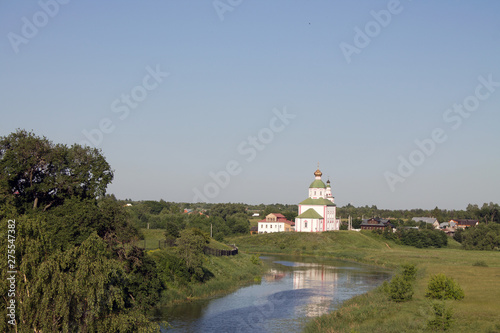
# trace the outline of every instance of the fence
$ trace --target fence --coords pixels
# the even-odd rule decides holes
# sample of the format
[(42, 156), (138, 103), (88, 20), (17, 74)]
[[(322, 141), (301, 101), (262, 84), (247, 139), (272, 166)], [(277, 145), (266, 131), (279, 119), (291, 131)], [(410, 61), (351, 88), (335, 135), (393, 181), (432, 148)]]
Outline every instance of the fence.
[(238, 253), (238, 248), (232, 244), (233, 250), (227, 250), (215, 249), (208, 247), (204, 247), (204, 253), (208, 255), (221, 256), (228, 256), (237, 255)]

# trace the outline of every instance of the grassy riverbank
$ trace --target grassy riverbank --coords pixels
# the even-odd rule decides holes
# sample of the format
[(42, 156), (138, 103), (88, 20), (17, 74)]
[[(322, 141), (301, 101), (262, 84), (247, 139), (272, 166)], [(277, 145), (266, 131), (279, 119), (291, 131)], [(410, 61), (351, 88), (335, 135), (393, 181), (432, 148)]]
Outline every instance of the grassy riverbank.
[(251, 255), (241, 253), (235, 256), (223, 256), (219, 257), (211, 256), (205, 256), (203, 259), (203, 267), (214, 275), (209, 280), (202, 283), (192, 283), (182, 286), (171, 284), (163, 294), (161, 304), (163, 306), (169, 306), (178, 303), (191, 301), (197, 299), (207, 298), (227, 294), (243, 286), (259, 281), (264, 271), (262, 264), (256, 264)]
[(454, 314), (450, 332), (500, 332), (500, 255), (499, 251), (462, 251), (458, 243), (451, 240), (448, 248), (432, 249), (422, 249), (398, 245), (370, 232), (358, 232), (341, 231), (316, 234), (295, 233), (265, 234), (235, 238), (230, 241), (235, 242), (240, 249), (249, 252), (323, 256), (350, 260), (392, 268), (396, 268), (405, 263), (416, 264), (419, 270), (413, 300), (405, 303), (397, 303), (389, 301), (387, 296), (379, 289), (349, 300), (337, 311), (312, 320), (306, 328), (306, 332), (425, 332), (428, 321), (432, 316), (430, 303), (424, 296), (430, 276), (441, 273), (453, 278), (464, 289), (465, 297), (462, 301), (448, 301), (448, 306), (452, 307)]
[[(179, 283), (178, 280), (163, 279), (167, 289), (163, 292), (160, 306), (167, 306), (183, 302), (188, 302), (197, 299), (212, 297), (225, 294), (233, 291), (244, 285), (250, 284), (259, 281), (264, 271), (264, 269), (257, 257), (249, 254), (239, 253), (238, 255), (232, 256), (223, 256), (219, 257), (201, 254), (203, 269), (209, 277), (203, 282), (192, 281)], [(145, 239), (137, 242), (138, 247), (146, 243), (147, 254), (160, 263), (157, 259), (166, 253), (175, 254), (175, 248), (158, 249), (158, 241), (166, 239), (164, 235), (165, 230), (161, 229), (140, 229)], [(211, 248), (231, 251), (232, 247), (211, 239), (207, 246)]]

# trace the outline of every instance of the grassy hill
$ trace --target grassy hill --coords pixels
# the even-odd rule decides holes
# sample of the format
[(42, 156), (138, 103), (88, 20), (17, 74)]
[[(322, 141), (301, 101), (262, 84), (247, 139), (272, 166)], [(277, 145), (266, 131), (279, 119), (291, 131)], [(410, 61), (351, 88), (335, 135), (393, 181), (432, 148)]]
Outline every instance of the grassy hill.
[(313, 320), (307, 328), (308, 332), (427, 332), (426, 325), (432, 315), (430, 301), (424, 297), (427, 285), (431, 276), (440, 273), (453, 278), (464, 289), (465, 297), (462, 301), (448, 301), (449, 306), (453, 308), (453, 322), (450, 332), (500, 332), (500, 255), (500, 251), (467, 251), (460, 249), (460, 245), (451, 239), (448, 248), (420, 249), (396, 244), (370, 232), (339, 231), (319, 233), (276, 233), (239, 237), (231, 239), (242, 251), (262, 253), (276, 253), (333, 257), (378, 265), (391, 268), (396, 268), (404, 263), (416, 264), (419, 270), (413, 300), (405, 303), (396, 303), (389, 301), (379, 289), (347, 301), (338, 311)]

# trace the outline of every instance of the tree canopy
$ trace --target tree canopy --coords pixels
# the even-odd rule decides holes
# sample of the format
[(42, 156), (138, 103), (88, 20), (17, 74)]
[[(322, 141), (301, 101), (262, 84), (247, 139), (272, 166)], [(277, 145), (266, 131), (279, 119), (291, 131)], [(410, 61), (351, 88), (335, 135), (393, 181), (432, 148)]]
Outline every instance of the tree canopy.
[(23, 211), (30, 206), (35, 209), (42, 206), (44, 210), (62, 204), (68, 197), (91, 198), (96, 198), (105, 194), (106, 188), (113, 178), (113, 172), (100, 151), (95, 148), (85, 147), (75, 144), (70, 147), (60, 144), (55, 144), (44, 137), (38, 137), (34, 133), (23, 130), (18, 131), (0, 139), (0, 200), (5, 200), (7, 196), (14, 196), (17, 208)]

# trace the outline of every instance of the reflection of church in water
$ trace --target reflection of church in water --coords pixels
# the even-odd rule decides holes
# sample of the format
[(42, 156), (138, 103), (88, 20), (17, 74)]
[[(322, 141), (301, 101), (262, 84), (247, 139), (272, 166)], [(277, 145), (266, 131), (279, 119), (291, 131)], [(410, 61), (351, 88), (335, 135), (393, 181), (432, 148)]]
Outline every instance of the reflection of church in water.
[(303, 270), (295, 270), (293, 273), (293, 290), (301, 289), (318, 288), (318, 283), (325, 289), (329, 291), (328, 293), (322, 295), (318, 294), (314, 294), (309, 297), (309, 304), (305, 309), (305, 313), (307, 317), (316, 317), (327, 313), (330, 311), (331, 303), (335, 294), (337, 286), (338, 273), (332, 270), (331, 267), (327, 267), (323, 265), (311, 264), (304, 264), (311, 267)]

